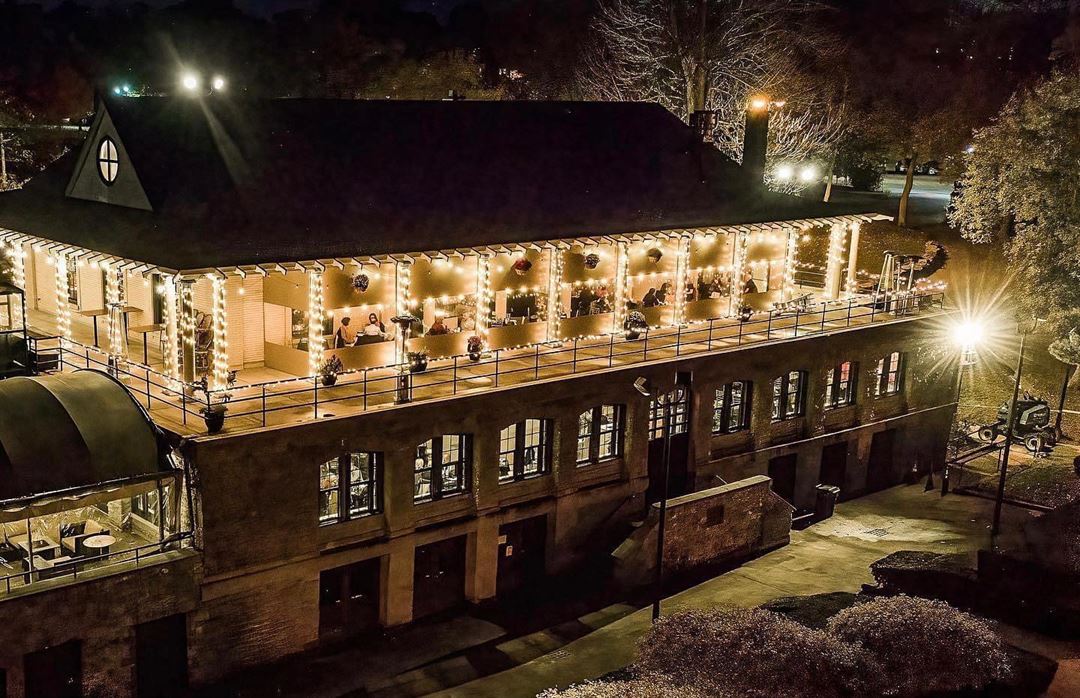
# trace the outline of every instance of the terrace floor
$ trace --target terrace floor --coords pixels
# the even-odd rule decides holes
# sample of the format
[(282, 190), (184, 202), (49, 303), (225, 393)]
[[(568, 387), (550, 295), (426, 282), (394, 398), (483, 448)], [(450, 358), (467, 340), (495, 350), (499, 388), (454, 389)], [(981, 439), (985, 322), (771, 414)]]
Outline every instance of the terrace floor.
[[(744, 323), (729, 317), (677, 327), (652, 328), (633, 341), (617, 336), (570, 339), (521, 348), (492, 351), (475, 363), (464, 356), (431, 360), (423, 373), (401, 374), (395, 366), (343, 372), (331, 388), (310, 377), (298, 377), (260, 366), (240, 370), (230, 396), (224, 430), (234, 431), (350, 414), (399, 404), (401, 397), (421, 401), (645, 362), (727, 350), (746, 345), (780, 341), (875, 323), (897, 322), (941, 311), (942, 294), (929, 294), (910, 299), (903, 307), (875, 304), (866, 296), (815, 305), (805, 312), (757, 313)], [(120, 363), (116, 373), (160, 426), (187, 437), (207, 432), (200, 410), (207, 403), (205, 394), (182, 389), (163, 374), (161, 344), (156, 335), (149, 335), (145, 348), (142, 335), (128, 335), (128, 360)], [(63, 370), (109, 369), (107, 354), (95, 346), (93, 328), (88, 317), (71, 317), (73, 342), (63, 351)], [(31, 329), (42, 335), (55, 335), (55, 318), (45, 312), (27, 311)], [(98, 343), (105, 345), (107, 334), (104, 321), (98, 329)]]

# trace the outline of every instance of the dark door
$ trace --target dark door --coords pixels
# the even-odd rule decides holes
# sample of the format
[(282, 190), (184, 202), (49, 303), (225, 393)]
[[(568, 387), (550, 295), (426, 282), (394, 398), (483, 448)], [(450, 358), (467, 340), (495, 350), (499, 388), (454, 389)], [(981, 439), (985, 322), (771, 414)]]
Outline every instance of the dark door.
[(545, 578), (545, 560), (547, 529), (547, 516), (538, 516), (502, 525), (499, 530), (499, 549), (497, 583), (497, 596), (501, 597), (534, 586)]
[(841, 494), (843, 494), (845, 483), (848, 448), (847, 441), (824, 446), (822, 450), (819, 483), (834, 486), (841, 488)]
[(418, 547), (415, 551), (413, 601), (413, 617), (418, 618), (451, 608), (465, 602), (466, 536), (460, 536)]
[(378, 626), (381, 558), (373, 558), (348, 565), (322, 571), (320, 575), (320, 637), (328, 637), (352, 635)]
[(659, 501), (664, 496), (664, 450), (665, 440), (670, 440), (669, 499), (688, 492), (688, 468), (690, 452), (690, 439), (689, 426), (691, 422), (689, 377), (680, 374), (680, 384), (673, 390), (652, 400), (650, 406), (648, 461), (649, 483), (645, 498), (648, 504)]
[(136, 657), (137, 698), (161, 698), (181, 695), (187, 686), (187, 627), (185, 614), (178, 614), (137, 625), (135, 629)]
[(81, 641), (74, 640), (66, 643), (28, 654), (24, 658), (25, 698), (82, 698)]
[(772, 491), (778, 494), (790, 504), (794, 504), (797, 467), (797, 454), (789, 454), (769, 459), (768, 474), (772, 481)]
[(889, 486), (894, 483), (894, 452), (895, 430), (891, 429), (873, 434), (867, 468), (867, 491), (876, 491)]

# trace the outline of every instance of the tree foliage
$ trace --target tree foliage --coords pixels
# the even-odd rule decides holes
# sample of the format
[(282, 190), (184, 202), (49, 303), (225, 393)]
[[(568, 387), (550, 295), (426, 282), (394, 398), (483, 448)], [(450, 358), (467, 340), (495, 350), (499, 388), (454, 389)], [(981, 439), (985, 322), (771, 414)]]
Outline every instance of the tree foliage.
[(842, 82), (819, 79), (841, 50), (841, 44), (816, 21), (821, 6), (801, 0), (601, 0), (591, 25), (590, 42), (577, 77), (583, 95), (594, 99), (659, 102), (686, 121), (692, 112), (705, 109), (717, 113), (716, 144), (736, 161), (740, 161), (745, 112), (753, 96), (765, 95), (786, 104), (772, 116), (768, 159), (802, 161), (813, 158), (828, 160), (844, 126)]
[(1060, 71), (1030, 88), (1015, 93), (992, 124), (978, 131), (961, 180), (961, 190), (950, 218), (966, 238), (976, 243), (1003, 243), (1014, 279), (1014, 295), (1025, 315), (1045, 318), (1058, 340), (1052, 344), (1057, 357), (1069, 363), (1078, 363), (1074, 334), (1080, 327), (1080, 179), (1080, 72)]

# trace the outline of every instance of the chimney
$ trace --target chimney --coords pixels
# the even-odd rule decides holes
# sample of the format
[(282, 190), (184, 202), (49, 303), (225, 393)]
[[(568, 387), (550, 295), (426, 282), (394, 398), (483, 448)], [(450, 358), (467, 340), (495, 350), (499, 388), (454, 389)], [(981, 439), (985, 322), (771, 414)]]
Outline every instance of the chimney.
[(743, 168), (758, 183), (764, 182), (767, 146), (768, 142), (769, 102), (767, 98), (755, 97), (751, 101), (746, 112), (744, 134), (742, 164)]

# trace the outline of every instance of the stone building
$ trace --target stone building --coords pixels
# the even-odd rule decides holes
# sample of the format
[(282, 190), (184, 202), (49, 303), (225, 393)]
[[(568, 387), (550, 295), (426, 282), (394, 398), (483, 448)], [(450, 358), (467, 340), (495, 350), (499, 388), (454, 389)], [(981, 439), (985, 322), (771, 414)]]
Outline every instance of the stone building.
[[(169, 486), (133, 493), (100, 479), (81, 483), (96, 495), (11, 518), (11, 537), (25, 536), (30, 556), (14, 551), (0, 586), (0, 676), (9, 696), (54, 695), (41, 667), (62, 667), (68, 694), (158, 695), (170, 686), (199, 685), (370, 628), (397, 626), (467, 603), (495, 603), (540, 580), (612, 554), (663, 490), (663, 451), (670, 451), (670, 494), (715, 497), (723, 513), (706, 519), (724, 549), (745, 553), (784, 542), (791, 515), (814, 507), (818, 484), (836, 485), (847, 498), (899, 482), (912, 470), (940, 464), (954, 408), (949, 365), (940, 334), (941, 294), (932, 288), (878, 289), (857, 267), (860, 227), (874, 217), (765, 192), (757, 168), (742, 169), (659, 106), (642, 104), (433, 102), (231, 101), (215, 98), (118, 99), (101, 103), (84, 143), (18, 192), (0, 195), (0, 240), (11, 260), (15, 290), (6, 295), (5, 347), (25, 340), (27, 361), (43, 372), (101, 371), (123, 384), (169, 447)], [(0, 477), (0, 512), (54, 492), (9, 490)], [(768, 110), (748, 112), (749, 143), (764, 148)], [(89, 534), (114, 539), (105, 549), (62, 541)], [(647, 397), (633, 387), (640, 377), (655, 387)]]

